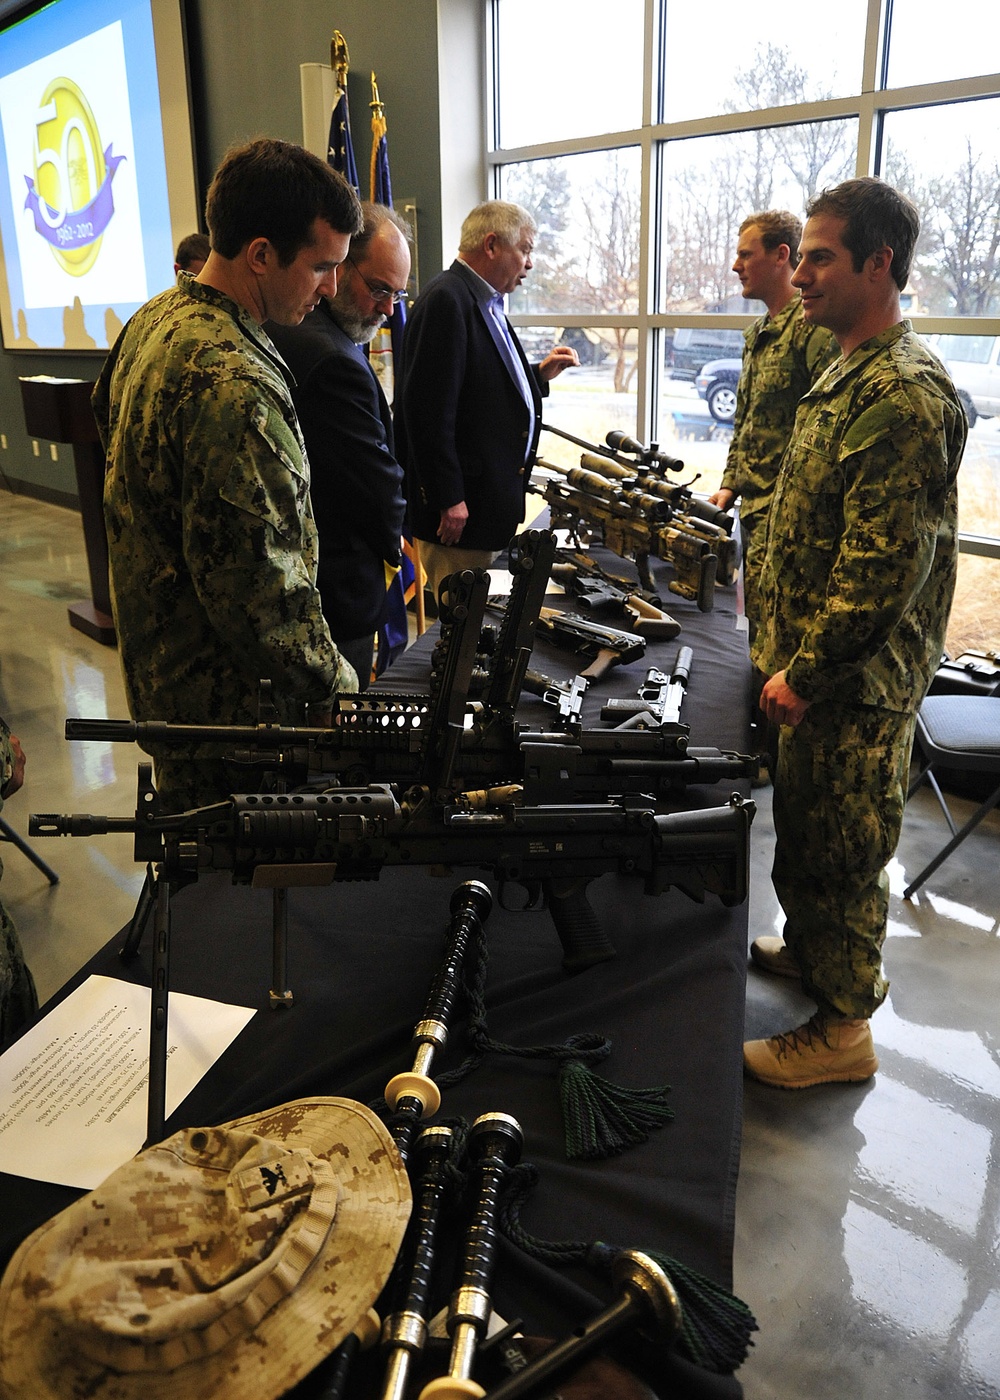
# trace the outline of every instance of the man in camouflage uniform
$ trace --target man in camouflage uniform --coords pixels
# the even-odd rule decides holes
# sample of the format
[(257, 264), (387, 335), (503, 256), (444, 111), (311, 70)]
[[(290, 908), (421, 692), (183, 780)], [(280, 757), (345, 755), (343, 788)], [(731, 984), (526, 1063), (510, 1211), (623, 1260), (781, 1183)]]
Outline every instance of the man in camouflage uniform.
[[(332, 644), (316, 587), (316, 533), (309, 501), (309, 466), (290, 393), (290, 374), (261, 326), (266, 319), (292, 326), (337, 286), (337, 272), (361, 223), (359, 202), (347, 183), (320, 159), (289, 143), (261, 138), (229, 152), (213, 179), (205, 209), (213, 247), (197, 280), (180, 273), (177, 284), (134, 314), (108, 357), (94, 394), (94, 410), (108, 458), (105, 499), (113, 603), (127, 697), (135, 719), (193, 723), (255, 724), (259, 681), (267, 677), (281, 723), (304, 723), (328, 723), (335, 692), (357, 689), (357, 675)], [(233, 788), (215, 746), (153, 748), (159, 794), (167, 810), (180, 810), (221, 799)]]
[(799, 260), (798, 246), (802, 231), (801, 222), (787, 210), (771, 210), (749, 215), (740, 228), (737, 255), (732, 268), (741, 282), (744, 298), (763, 301), (768, 310), (746, 330), (733, 433), (721, 486), (710, 499), (724, 511), (740, 498), (740, 527), (743, 555), (744, 605), (752, 642), (757, 622), (757, 585), (766, 516), (782, 456), (792, 432), (798, 402), (839, 351), (828, 330), (803, 320), (801, 301), (791, 279)]
[[(32, 976), (25, 962), (17, 931), (5, 908), (0, 903), (0, 1044), (6, 1043), (34, 1014), (39, 1006)], [(5, 801), (23, 785), (25, 758), (19, 742), (4, 720), (0, 717), (0, 811)], [(0, 877), (4, 868), (0, 860)]]
[(819, 1008), (811, 1020), (790, 1033), (745, 1044), (745, 1065), (756, 1078), (784, 1088), (867, 1079), (878, 1069), (868, 1021), (888, 992), (880, 961), (888, 914), (887, 864), (896, 849), (904, 807), (915, 716), (942, 654), (957, 560), (957, 474), (966, 438), (967, 422), (949, 375), (900, 315), (899, 294), (907, 280), (920, 220), (910, 201), (879, 180), (865, 178), (826, 191), (811, 203), (793, 283), (801, 289), (804, 320), (831, 328), (842, 354), (803, 398), (772, 498), (760, 584), (760, 622), (753, 659), (767, 676), (760, 707), (781, 728), (774, 795), (775, 851), (773, 881), (785, 915), (784, 938), (757, 938), (751, 950), (754, 962), (772, 972), (798, 977)]

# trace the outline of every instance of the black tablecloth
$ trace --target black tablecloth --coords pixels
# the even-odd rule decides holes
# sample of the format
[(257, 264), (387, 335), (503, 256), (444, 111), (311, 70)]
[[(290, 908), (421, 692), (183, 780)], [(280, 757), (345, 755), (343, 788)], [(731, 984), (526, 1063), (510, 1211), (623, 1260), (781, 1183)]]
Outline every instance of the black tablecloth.
[[(550, 1044), (587, 1030), (606, 1034), (614, 1049), (598, 1071), (615, 1082), (638, 1087), (668, 1084), (675, 1117), (642, 1145), (603, 1162), (566, 1161), (553, 1063), (495, 1056), (447, 1093), (441, 1115), (468, 1119), (496, 1109), (516, 1116), (525, 1133), (523, 1159), (537, 1165), (541, 1178), (522, 1215), (525, 1228), (546, 1240), (600, 1240), (665, 1252), (727, 1287), (731, 1284), (733, 1218), (741, 1113), (741, 1055), (746, 955), (746, 906), (728, 910), (712, 898), (700, 906), (676, 891), (652, 898), (627, 877), (603, 877), (590, 885), (590, 900), (617, 948), (618, 958), (571, 977), (562, 972), (559, 946), (548, 913), (511, 913), (495, 905), (489, 920), (488, 1025), (493, 1038), (519, 1046)], [(290, 1009), (268, 1010), (271, 963), (271, 895), (211, 875), (180, 891), (172, 903), (171, 989), (259, 1008), (247, 1027), (172, 1117), (166, 1130), (222, 1121), (316, 1092), (373, 1102), (393, 1075), (411, 1066), (410, 1037), (441, 955), (451, 893), (463, 878), (489, 878), (469, 869), (438, 878), (423, 870), (392, 868), (378, 881), (289, 891), (289, 981), (295, 1000)], [(680, 642), (693, 646), (694, 660), (683, 718), (691, 727), (691, 744), (746, 750), (748, 664), (732, 591), (719, 589), (710, 615), (663, 591), (683, 630), (680, 641), (649, 647), (645, 656), (588, 693), (585, 717), (592, 724), (606, 695), (632, 693), (650, 664), (669, 664)], [(495, 1302), (501, 1314), (524, 1318), (527, 1330), (560, 1337), (597, 1306), (590, 1276), (542, 1267), (505, 1247), (497, 1271)], [(2, 1178), (0, 1261), (4, 1264), (20, 1238), (79, 1193), (10, 1176)], [(713, 1377), (679, 1361), (652, 1361), (659, 1394), (736, 1397), (743, 1392), (734, 1378)], [(60, 998), (91, 973), (149, 983), (149, 937), (129, 963), (120, 961), (116, 936), (60, 994)], [(428, 637), (398, 660), (382, 683), (387, 688), (419, 690), (426, 681)], [(572, 675), (580, 663), (539, 643), (531, 663), (557, 678)], [(732, 785), (688, 790), (685, 806), (724, 803)], [(524, 722), (551, 728), (552, 711), (539, 700), (525, 696)], [(434, 1073), (458, 1064), (465, 1049), (459, 1026)]]

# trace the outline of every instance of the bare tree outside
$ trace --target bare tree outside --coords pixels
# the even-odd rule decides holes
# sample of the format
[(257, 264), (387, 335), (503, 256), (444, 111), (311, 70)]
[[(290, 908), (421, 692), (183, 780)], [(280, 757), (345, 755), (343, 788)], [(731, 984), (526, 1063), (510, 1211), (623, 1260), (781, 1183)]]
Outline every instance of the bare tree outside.
[[(854, 175), (856, 164), (856, 119), (809, 122), (668, 141), (663, 146), (663, 199), (658, 309), (673, 312), (740, 311), (745, 309), (730, 269), (741, 221), (754, 209), (782, 206), (800, 213), (819, 191)], [(630, 315), (639, 309), (640, 201), (638, 157), (634, 147), (519, 162), (503, 168), (504, 194), (531, 209), (539, 223), (534, 270), (524, 289), (511, 299), (512, 312)], [(915, 310), (926, 314), (995, 315), (1000, 309), (1000, 160), (983, 152), (1000, 102), (962, 104), (967, 129), (955, 160), (957, 138), (930, 140), (918, 121), (939, 122), (941, 111), (893, 113), (885, 122), (883, 176), (912, 196), (921, 213), (923, 226), (911, 282)], [(734, 75), (730, 112), (790, 107), (831, 98), (835, 88), (811, 83), (808, 70), (793, 60), (787, 47), (772, 42), (759, 44), (750, 61)], [(634, 386), (636, 359), (634, 333), (622, 328), (596, 331), (611, 356), (615, 392), (628, 393)]]
[[(667, 143), (664, 157), (666, 181), (664, 248), (661, 303), (663, 310), (724, 311), (736, 292), (730, 269), (740, 224), (749, 212), (781, 205), (799, 213), (818, 191), (853, 174), (856, 158), (856, 131), (852, 122), (837, 120), (789, 125)], [(750, 64), (734, 76), (737, 97), (724, 104), (732, 112), (794, 105), (829, 98), (831, 91), (810, 88), (807, 71), (791, 61), (787, 48), (771, 43), (758, 45)]]
[[(608, 152), (606, 174), (597, 183), (585, 208), (586, 224), (585, 260), (582, 274), (589, 287), (595, 292), (602, 312), (622, 314), (633, 313), (638, 309), (640, 250), (640, 224), (639, 191), (623, 169), (619, 151)], [(617, 327), (604, 334), (614, 337), (614, 388), (616, 393), (628, 392), (637, 367), (634, 337), (628, 345), (629, 328)]]
[(573, 223), (572, 204), (574, 193), (564, 160), (541, 160), (509, 166), (505, 171), (504, 198), (519, 204), (531, 213), (537, 224), (532, 271), (516, 298), (518, 312), (526, 313), (539, 310), (565, 309), (570, 305), (578, 289), (574, 255), (568, 245), (567, 234)]
[[(640, 197), (637, 151), (627, 149), (515, 164), (504, 168), (504, 197), (521, 203), (533, 213), (539, 225), (534, 256), (534, 270), (522, 289), (511, 297), (510, 310), (516, 313), (573, 311), (621, 315), (635, 314), (638, 308), (640, 249)], [(635, 336), (626, 326), (596, 332), (613, 359), (614, 389), (621, 394), (630, 391), (637, 364)]]
[(1000, 161), (986, 155), (966, 135), (963, 154), (947, 173), (918, 177), (905, 150), (889, 142), (884, 177), (912, 197), (921, 214), (922, 228), (915, 261), (913, 281), (922, 311), (932, 314), (983, 316), (996, 315), (1000, 309)]

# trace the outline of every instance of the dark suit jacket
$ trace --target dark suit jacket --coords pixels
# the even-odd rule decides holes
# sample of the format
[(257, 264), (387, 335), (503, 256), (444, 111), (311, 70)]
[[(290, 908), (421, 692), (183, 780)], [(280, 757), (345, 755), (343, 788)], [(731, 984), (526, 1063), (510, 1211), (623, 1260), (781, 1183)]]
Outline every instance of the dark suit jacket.
[(407, 321), (394, 405), (397, 453), (406, 470), (409, 519), (414, 536), (435, 541), (441, 510), (465, 500), (470, 515), (459, 544), (462, 548), (503, 549), (523, 521), (525, 496), (541, 423), (541, 399), (548, 391), (535, 366), (529, 366), (514, 335), (535, 401), (535, 432), (528, 443), (529, 417), (527, 406), (497, 345), (499, 333), (488, 310), (478, 302), (471, 273), (458, 261), (430, 282), (417, 299)]
[(318, 585), (323, 611), (335, 641), (347, 641), (375, 632), (381, 620), (386, 594), (383, 560), (398, 565), (400, 537), (404, 522), (403, 474), (394, 454), (392, 419), (384, 394), (361, 348), (351, 342), (322, 302), (298, 327), (266, 326), (296, 380), (293, 397), (303, 431), (311, 468), (311, 496), (319, 537)]

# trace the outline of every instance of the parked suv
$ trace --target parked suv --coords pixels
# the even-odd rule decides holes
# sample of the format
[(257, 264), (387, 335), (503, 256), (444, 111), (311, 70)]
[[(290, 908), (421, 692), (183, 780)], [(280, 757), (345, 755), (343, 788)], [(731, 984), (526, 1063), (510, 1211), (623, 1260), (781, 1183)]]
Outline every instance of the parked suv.
[(707, 401), (710, 414), (717, 422), (731, 424), (735, 417), (737, 389), (741, 368), (741, 358), (724, 358), (706, 363), (694, 381), (700, 396)]
[(724, 357), (742, 357), (744, 339), (742, 330), (704, 326), (696, 328), (679, 328), (674, 333), (670, 377), (681, 380), (694, 381), (701, 368), (709, 362)]
[(951, 374), (968, 417), (970, 427), (974, 426), (978, 417), (987, 418), (1000, 414), (1000, 336), (943, 334), (936, 337), (935, 351), (944, 362)]

